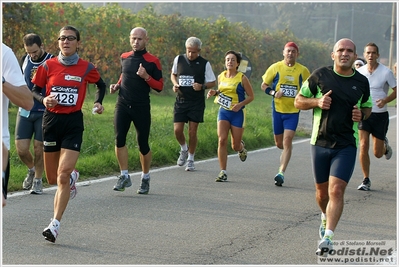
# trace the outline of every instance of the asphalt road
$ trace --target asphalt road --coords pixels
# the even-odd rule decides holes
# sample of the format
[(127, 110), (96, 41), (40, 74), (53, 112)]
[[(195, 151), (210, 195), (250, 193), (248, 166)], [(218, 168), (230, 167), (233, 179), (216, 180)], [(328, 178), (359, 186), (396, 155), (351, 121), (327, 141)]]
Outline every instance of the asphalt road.
[[(45, 190), (42, 196), (18, 192), (10, 195), (7, 205), (3, 210), (2, 265), (206, 265), (280, 265), (299, 264), (303, 265), (318, 264), (315, 252), (318, 241), (318, 229), (320, 222), (320, 213), (315, 201), (315, 192), (311, 169), (309, 139), (296, 139), (292, 158), (285, 175), (285, 184), (281, 187), (275, 187), (273, 179), (278, 167), (280, 151), (275, 147), (249, 152), (247, 162), (241, 162), (236, 154), (228, 158), (228, 182), (216, 183), (215, 178), (219, 171), (217, 158), (196, 162), (196, 172), (185, 172), (183, 167), (174, 166), (152, 170), (150, 194), (146, 195), (135, 194), (139, 184), (139, 173), (131, 174), (133, 186), (122, 192), (112, 191), (117, 177), (111, 177), (78, 183), (78, 196), (70, 201), (61, 223), (60, 235), (54, 244), (44, 240), (41, 230), (48, 225), (53, 214), (54, 187)], [(356, 189), (363, 179), (358, 161), (353, 176), (346, 190), (344, 211), (335, 233), (335, 240), (397, 240), (397, 168), (396, 110), (392, 108), (388, 137), (395, 152), (390, 160), (371, 158), (371, 172), (372, 190), (367, 192)]]

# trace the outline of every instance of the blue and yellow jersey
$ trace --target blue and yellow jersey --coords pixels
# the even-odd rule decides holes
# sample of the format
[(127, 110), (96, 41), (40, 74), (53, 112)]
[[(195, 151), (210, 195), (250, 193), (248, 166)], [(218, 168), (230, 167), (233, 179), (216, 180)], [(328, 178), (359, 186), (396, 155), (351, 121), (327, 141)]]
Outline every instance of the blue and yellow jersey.
[(304, 81), (310, 76), (310, 72), (306, 67), (301, 64), (297, 62), (292, 66), (287, 66), (283, 60), (273, 64), (267, 69), (265, 73), (262, 77), (263, 82), (269, 85), (273, 90), (278, 91), (283, 90), (283, 96), (280, 98), (274, 98), (273, 101), (274, 101), (273, 105), (276, 111), (282, 113), (297, 113), (300, 111), (294, 107), (294, 103), (295, 97), (299, 91)]
[(245, 90), (242, 84), (242, 78), (244, 74), (242, 72), (238, 72), (233, 78), (227, 78), (225, 75), (227, 71), (223, 71), (218, 77), (219, 84), (218, 85), (218, 89), (220, 92), (216, 98), (215, 98), (214, 102), (219, 104), (222, 107), (227, 110), (231, 110), (234, 105), (244, 100), (245, 98)]

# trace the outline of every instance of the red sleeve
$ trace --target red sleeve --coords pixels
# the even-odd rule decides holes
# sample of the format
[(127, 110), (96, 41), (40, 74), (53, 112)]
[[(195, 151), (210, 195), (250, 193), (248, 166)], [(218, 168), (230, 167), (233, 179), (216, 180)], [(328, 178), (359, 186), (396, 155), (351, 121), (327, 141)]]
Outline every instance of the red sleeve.
[(122, 74), (121, 74), (119, 79), (117, 83), (117, 84), (121, 85), (122, 79)]
[(162, 67), (159, 59), (153, 55), (149, 53), (146, 53), (144, 57), (148, 62), (152, 62), (156, 67), (154, 71), (150, 74), (149, 72), (149, 74), (151, 78), (147, 81), (147, 83), (150, 87), (159, 92), (163, 90), (164, 83), (162, 75)]
[(148, 85), (155, 90), (160, 91), (164, 90), (163, 89), (164, 81), (163, 83), (163, 78), (159, 79), (161, 80), (156, 80), (152, 78), (150, 78), (147, 82)]

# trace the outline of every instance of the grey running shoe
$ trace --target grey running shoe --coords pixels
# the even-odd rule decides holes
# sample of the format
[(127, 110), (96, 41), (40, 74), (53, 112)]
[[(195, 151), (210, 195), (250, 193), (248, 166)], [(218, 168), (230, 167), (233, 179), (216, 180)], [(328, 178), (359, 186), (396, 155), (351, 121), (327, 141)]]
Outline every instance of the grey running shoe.
[(392, 152), (393, 154), (392, 147), (389, 145), (388, 140), (385, 136), (385, 140), (384, 141), (386, 149), (385, 157), (388, 161), (392, 156)]
[(368, 191), (370, 190), (371, 186), (371, 182), (369, 178), (364, 178), (363, 182), (361, 182), (363, 183), (359, 185), (357, 189), (359, 190)]
[(125, 189), (125, 187), (130, 187), (132, 184), (129, 174), (127, 177), (124, 175), (120, 175), (119, 177), (118, 175), (118, 180), (116, 184), (113, 189), (116, 191), (124, 191)]
[(247, 156), (247, 150), (245, 148), (245, 144), (243, 140), (241, 140), (242, 145), (243, 147), (242, 151), (238, 152), (239, 157), (242, 162), (244, 162), (246, 160)]
[(29, 190), (31, 189), (33, 184), (33, 180), (35, 176), (35, 171), (28, 170), (27, 176), (26, 177), (23, 182), (23, 189), (25, 190)]
[(192, 160), (188, 160), (185, 170), (186, 171), (193, 171), (195, 170), (194, 161)]
[(324, 236), (320, 242), (318, 246), (318, 248), (316, 252), (316, 255), (323, 257), (327, 257), (329, 253), (333, 248), (333, 244), (331, 240), (331, 237), (327, 236)]
[(33, 185), (30, 191), (31, 194), (37, 194), (41, 195), (42, 193), (43, 186), (42, 181), (42, 179), (34, 179), (33, 181)]
[(150, 178), (146, 179), (141, 178), (143, 179), (141, 179), (141, 184), (138, 190), (137, 191), (138, 194), (148, 194), (150, 186), (149, 184), (150, 180)]
[(221, 171), (220, 172), (218, 176), (215, 181), (218, 182), (223, 182), (227, 180), (227, 174), (225, 172)]
[(183, 166), (186, 163), (188, 155), (188, 150), (185, 151), (181, 150), (180, 153), (179, 157), (177, 161), (177, 165), (179, 166)]
[(284, 176), (282, 174), (278, 173), (278, 175), (277, 173), (274, 179), (275, 181), (275, 185), (278, 186), (282, 186), (282, 185), (284, 182)]

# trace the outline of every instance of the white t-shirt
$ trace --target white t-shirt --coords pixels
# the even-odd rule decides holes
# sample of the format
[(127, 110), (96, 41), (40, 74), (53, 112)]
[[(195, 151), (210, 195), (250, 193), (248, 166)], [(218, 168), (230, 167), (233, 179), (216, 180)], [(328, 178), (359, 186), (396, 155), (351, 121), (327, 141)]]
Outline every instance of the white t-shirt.
[(377, 67), (371, 75), (367, 68), (367, 64), (357, 69), (359, 72), (368, 78), (370, 86), (370, 93), (372, 100), (373, 105), (372, 110), (373, 113), (381, 113), (387, 111), (387, 104), (383, 108), (379, 108), (376, 104), (376, 100), (385, 98), (388, 94), (389, 88), (396, 88), (396, 80), (392, 71), (387, 67), (380, 63), (379, 63)]
[[(2, 44), (2, 75), (6, 81), (14, 85), (15, 86), (19, 86), (26, 85), (20, 66), (16, 57), (12, 49), (3, 43)], [(2, 140), (8, 149), (10, 149), (10, 140), (9, 125), (8, 112), (9, 100), (3, 93), (2, 96)]]

